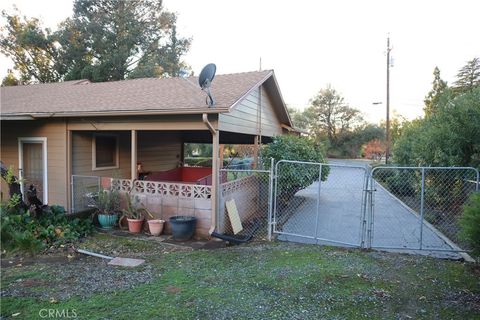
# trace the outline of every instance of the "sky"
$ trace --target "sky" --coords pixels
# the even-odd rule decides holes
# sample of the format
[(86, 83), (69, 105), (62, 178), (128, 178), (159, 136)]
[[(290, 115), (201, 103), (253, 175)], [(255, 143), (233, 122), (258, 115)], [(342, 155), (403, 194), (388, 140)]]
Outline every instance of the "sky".
[[(192, 47), (184, 59), (198, 75), (203, 66), (212, 62), (216, 64), (218, 74), (252, 71), (262, 69), (274, 69), (286, 105), (301, 109), (305, 108), (320, 89), (330, 85), (338, 91), (349, 105), (362, 111), (369, 122), (377, 123), (385, 119), (386, 107), (386, 52), (388, 35), (391, 41), (393, 65), (390, 69), (390, 111), (411, 119), (422, 116), (423, 100), (430, 89), (435, 66), (440, 67), (442, 78), (450, 84), (454, 82), (456, 73), (467, 61), (480, 56), (480, 26), (478, 17), (480, 10), (480, 0), (435, 1), (423, 0), (376, 1), (342, 0), (298, 0), (294, 1), (254, 0), (231, 1), (213, 0), (164, 0), (164, 8), (178, 14), (177, 29), (181, 36), (192, 38)], [(53, 29), (72, 12), (72, 0), (1, 0), (0, 9), (11, 10), (14, 3), (23, 15), (40, 17), (45, 26)], [(12, 64), (8, 59), (0, 54), (0, 77), (3, 78)], [(373, 102), (383, 102), (374, 106)]]

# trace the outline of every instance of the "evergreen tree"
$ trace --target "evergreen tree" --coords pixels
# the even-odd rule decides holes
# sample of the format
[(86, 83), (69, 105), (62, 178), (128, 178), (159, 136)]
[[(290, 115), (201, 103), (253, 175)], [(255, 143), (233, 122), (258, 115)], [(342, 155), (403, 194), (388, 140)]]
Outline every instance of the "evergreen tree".
[(461, 93), (465, 92), (470, 91), (475, 88), (480, 86), (480, 59), (476, 57), (470, 61), (468, 61), (466, 65), (458, 72), (457, 76), (457, 80), (454, 84), (454, 92)]
[(173, 25), (172, 30), (169, 36), (169, 41), (157, 50), (147, 53), (142, 57), (133, 71), (129, 74), (128, 78), (156, 77), (163, 76), (175, 77), (180, 75), (181, 70), (191, 71), (189, 66), (185, 62), (181, 60), (182, 56), (187, 53), (190, 43), (190, 39), (182, 38), (177, 38), (176, 26)]
[(52, 82), (64, 80), (73, 80), (86, 78), (92, 81), (103, 81), (122, 80), (128, 77), (146, 77), (177, 76), (181, 70), (189, 67), (180, 59), (189, 49), (191, 40), (179, 37), (176, 31), (176, 15), (163, 9), (161, 0), (74, 0), (73, 16), (59, 24), (59, 30), (53, 33), (47, 29), (43, 29), (38, 19), (21, 18), (17, 12), (13, 14), (2, 13), (7, 22), (0, 37), (0, 51), (13, 59), (15, 69), (19, 71), (22, 83), (35, 82)]
[(447, 87), (447, 83), (441, 79), (439, 67), (435, 67), (433, 74), (434, 74), (434, 79), (432, 83), (432, 88), (426, 97), (424, 101), (425, 105), (424, 110), (426, 116), (430, 116), (436, 112), (439, 98), (444, 91)]
[[(163, 9), (162, 0), (75, 0), (74, 5), (74, 15), (59, 32), (59, 36), (65, 48), (64, 52), (67, 63), (67, 79), (87, 78), (93, 81), (99, 81), (122, 80), (128, 77), (145, 77), (176, 76), (184, 64), (180, 58), (188, 51), (191, 39), (179, 38), (176, 31), (176, 15)], [(74, 64), (68, 63), (75, 60)]]

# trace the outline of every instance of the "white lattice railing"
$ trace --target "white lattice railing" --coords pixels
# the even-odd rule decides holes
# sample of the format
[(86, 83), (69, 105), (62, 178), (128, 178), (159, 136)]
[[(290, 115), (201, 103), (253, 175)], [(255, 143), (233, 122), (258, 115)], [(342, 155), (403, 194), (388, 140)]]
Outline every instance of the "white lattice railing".
[(211, 186), (191, 184), (161, 182), (138, 180), (134, 180), (132, 185), (132, 180), (126, 179), (112, 179), (112, 188), (119, 191), (128, 192), (132, 191), (134, 193), (139, 194), (163, 196), (171, 196), (192, 199), (207, 199), (211, 198)]

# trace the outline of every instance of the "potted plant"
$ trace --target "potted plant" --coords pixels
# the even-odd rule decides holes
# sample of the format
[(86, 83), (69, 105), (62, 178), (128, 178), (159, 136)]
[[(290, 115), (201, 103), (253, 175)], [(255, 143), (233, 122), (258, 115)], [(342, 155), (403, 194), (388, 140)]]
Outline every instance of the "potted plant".
[(126, 195), (126, 209), (123, 210), (124, 216), (127, 219), (129, 232), (134, 233), (140, 233), (142, 229), (143, 223), (145, 219), (145, 214), (153, 218), (152, 214), (144, 207), (138, 207), (138, 201), (139, 203), (138, 197), (134, 196), (134, 203), (132, 203), (131, 195), (128, 192)]
[(118, 191), (114, 190), (110, 191), (106, 190), (100, 190), (94, 197), (95, 202), (95, 206), (97, 210), (97, 217), (100, 225), (102, 229), (112, 229), (117, 223), (118, 217), (118, 213), (120, 210), (120, 197)]

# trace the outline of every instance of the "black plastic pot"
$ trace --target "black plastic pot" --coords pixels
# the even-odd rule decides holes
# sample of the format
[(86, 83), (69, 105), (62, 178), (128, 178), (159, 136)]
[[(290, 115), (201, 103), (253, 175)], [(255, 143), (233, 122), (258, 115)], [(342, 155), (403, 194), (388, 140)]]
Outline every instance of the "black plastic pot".
[(172, 232), (174, 240), (179, 241), (184, 241), (189, 240), (194, 235), (197, 218), (192, 216), (174, 216), (169, 219), (172, 228)]

